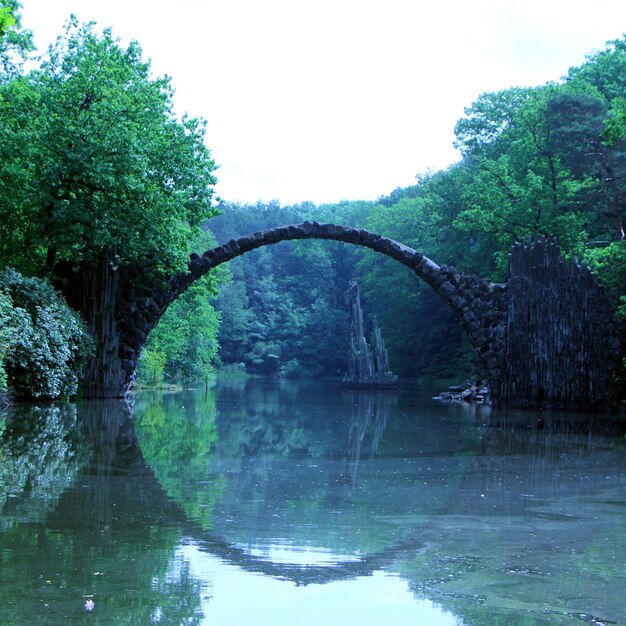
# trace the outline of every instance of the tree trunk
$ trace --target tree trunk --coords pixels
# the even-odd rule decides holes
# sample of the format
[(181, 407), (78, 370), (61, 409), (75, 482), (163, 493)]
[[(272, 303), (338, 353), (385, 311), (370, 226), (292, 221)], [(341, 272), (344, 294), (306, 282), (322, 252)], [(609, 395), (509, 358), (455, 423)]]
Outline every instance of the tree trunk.
[(67, 270), (63, 273), (63, 283), (61, 288), (70, 306), (80, 312), (86, 322), (95, 344), (95, 350), (87, 365), (82, 392), (85, 397), (98, 398), (112, 398), (124, 396), (128, 386), (125, 381), (127, 377), (122, 365), (120, 354), (120, 334), (116, 318), (116, 308), (120, 278), (119, 269), (113, 266), (108, 259), (103, 258), (97, 264), (80, 266), (79, 271)]

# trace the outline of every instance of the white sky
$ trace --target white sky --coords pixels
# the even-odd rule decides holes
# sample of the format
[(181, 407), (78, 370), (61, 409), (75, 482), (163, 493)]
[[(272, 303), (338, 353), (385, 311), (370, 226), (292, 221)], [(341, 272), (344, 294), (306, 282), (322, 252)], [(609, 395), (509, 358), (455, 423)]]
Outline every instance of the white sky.
[(95, 20), (100, 27), (111, 26), (124, 43), (137, 38), (157, 75), (169, 74), (176, 92), (176, 109), (208, 120), (207, 142), (219, 166), (217, 192), (223, 199), (250, 202), (279, 199), (284, 205), (309, 200), (319, 203), (351, 199), (372, 199), (413, 183), (418, 173), (444, 168), (459, 158), (452, 145), (454, 124), (480, 93), (516, 86), (533, 86), (560, 79), (570, 67), (583, 63), (585, 56), (626, 32), (626, 4), (625, 0), (310, 0), (23, 0), (23, 25), (33, 30), (41, 52), (58, 35), (71, 12), (82, 21)]

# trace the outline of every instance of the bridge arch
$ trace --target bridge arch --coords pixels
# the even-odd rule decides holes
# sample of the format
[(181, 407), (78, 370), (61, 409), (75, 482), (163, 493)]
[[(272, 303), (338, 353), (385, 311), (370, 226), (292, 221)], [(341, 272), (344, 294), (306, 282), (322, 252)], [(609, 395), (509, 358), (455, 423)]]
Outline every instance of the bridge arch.
[(489, 379), (498, 377), (501, 365), (499, 355), (503, 352), (493, 343), (498, 337), (497, 329), (502, 325), (501, 307), (497, 305), (503, 290), (502, 285), (492, 283), (479, 277), (460, 274), (452, 267), (440, 266), (423, 254), (399, 242), (369, 231), (346, 226), (308, 221), (300, 224), (287, 225), (253, 233), (230, 240), (201, 254), (192, 254), (188, 264), (188, 271), (173, 275), (165, 286), (144, 287), (141, 291), (142, 297), (138, 299), (136, 286), (129, 283), (127, 294), (121, 293), (117, 300), (116, 321), (121, 336), (119, 345), (121, 388), (125, 390), (130, 387), (140, 351), (147, 337), (169, 305), (195, 281), (214, 268), (235, 258), (260, 247), (288, 240), (313, 239), (333, 240), (365, 247), (387, 256), (410, 268), (420, 278), (436, 291), (451, 308), (468, 334), (469, 339), (481, 362)]
[(587, 268), (562, 258), (557, 243), (540, 240), (518, 244), (512, 249), (506, 283), (495, 283), (475, 275), (464, 275), (445, 265), (440, 266), (418, 251), (381, 235), (345, 226), (307, 222), (252, 233), (190, 257), (186, 271), (178, 273), (164, 283), (150, 279), (137, 267), (118, 267), (104, 258), (94, 271), (78, 275), (79, 282), (72, 291), (80, 296), (73, 306), (82, 312), (96, 341), (95, 353), (88, 366), (83, 393), (85, 397), (107, 398), (123, 396), (131, 387), (138, 358), (147, 337), (169, 305), (196, 280), (215, 267), (259, 247), (289, 240), (317, 238), (340, 241), (369, 248), (407, 266), (439, 294), (457, 316), (477, 355), (490, 389), (492, 400), (507, 406), (564, 408), (570, 410), (609, 410), (619, 404), (618, 375), (626, 349), (626, 335), (621, 324), (615, 320), (602, 287)]

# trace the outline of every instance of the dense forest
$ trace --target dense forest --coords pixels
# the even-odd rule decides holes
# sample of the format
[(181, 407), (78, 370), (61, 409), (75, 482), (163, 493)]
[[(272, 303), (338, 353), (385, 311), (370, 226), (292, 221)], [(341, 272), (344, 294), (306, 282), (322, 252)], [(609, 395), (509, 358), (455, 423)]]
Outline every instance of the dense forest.
[[(381, 255), (340, 243), (319, 241), (283, 242), (255, 251), (230, 263), (231, 279), (221, 287), (216, 305), (222, 316), (219, 337), (220, 355), (224, 363), (239, 364), (248, 371), (291, 377), (342, 376), (348, 366), (349, 324), (346, 293), (351, 281), (358, 281), (365, 295), (369, 326), (376, 316), (382, 327), (395, 371), (405, 377), (429, 376), (448, 377), (473, 369), (472, 353), (456, 320), (445, 304), (408, 269)], [(391, 208), (379, 203), (348, 202), (337, 205), (319, 206), (310, 204), (283, 208), (277, 205), (240, 206), (223, 203), (220, 207), (222, 214), (208, 223), (218, 240), (223, 241), (232, 237), (286, 223), (294, 223), (312, 219), (369, 228), (387, 234), (391, 229), (378, 227), (373, 221), (377, 212)], [(394, 232), (391, 236), (410, 245), (418, 245), (414, 237)]]
[[(413, 186), (394, 190), (375, 201), (344, 201), (336, 204), (283, 206), (276, 202), (245, 205), (213, 200), (215, 164), (205, 142), (205, 122), (175, 115), (172, 108), (173, 93), (167, 78), (154, 78), (136, 41), (124, 49), (109, 29), (101, 32), (72, 18), (56, 43), (26, 72), (23, 61), (33, 58), (32, 35), (21, 27), (18, 0), (9, 0), (0, 11), (0, 268), (9, 268), (0, 277), (0, 386), (25, 396), (55, 397), (74, 394), (93, 339), (59, 294), (72, 306), (75, 286), (90, 284), (119, 267), (134, 267), (157, 280), (185, 267), (189, 255), (235, 236), (279, 225), (313, 219), (365, 228), (410, 245), (439, 263), (502, 281), (511, 244), (535, 236), (556, 237), (566, 255), (578, 257), (601, 278), (617, 314), (626, 319), (626, 244), (623, 224), (626, 189), (626, 36), (589, 55), (584, 63), (546, 85), (485, 93), (469, 104), (454, 130), (461, 159), (446, 170), (419, 174)], [(351, 281), (358, 281), (369, 322), (377, 318), (389, 351), (392, 370), (402, 377), (455, 378), (474, 373), (477, 366), (460, 326), (439, 298), (409, 270), (380, 255), (336, 242), (312, 241), (282, 243), (257, 250), (199, 281), (171, 306), (149, 338), (139, 363), (139, 380), (145, 384), (201, 381), (217, 366), (227, 365), (250, 372), (288, 377), (343, 376), (348, 363), (348, 313), (345, 294)]]

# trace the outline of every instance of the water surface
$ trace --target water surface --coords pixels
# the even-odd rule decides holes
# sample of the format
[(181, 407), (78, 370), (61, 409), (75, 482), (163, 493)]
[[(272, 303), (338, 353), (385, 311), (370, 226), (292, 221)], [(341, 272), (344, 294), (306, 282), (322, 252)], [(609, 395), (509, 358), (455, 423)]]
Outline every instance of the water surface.
[(371, 625), (625, 624), (623, 591), (626, 587), (626, 469), (624, 427), (610, 419), (492, 412), (436, 403), (418, 390), (378, 393), (342, 391), (332, 384), (225, 379), (208, 391), (137, 395), (133, 412), (122, 402), (85, 402), (78, 405), (18, 406), (0, 419), (0, 624), (104, 624)]

